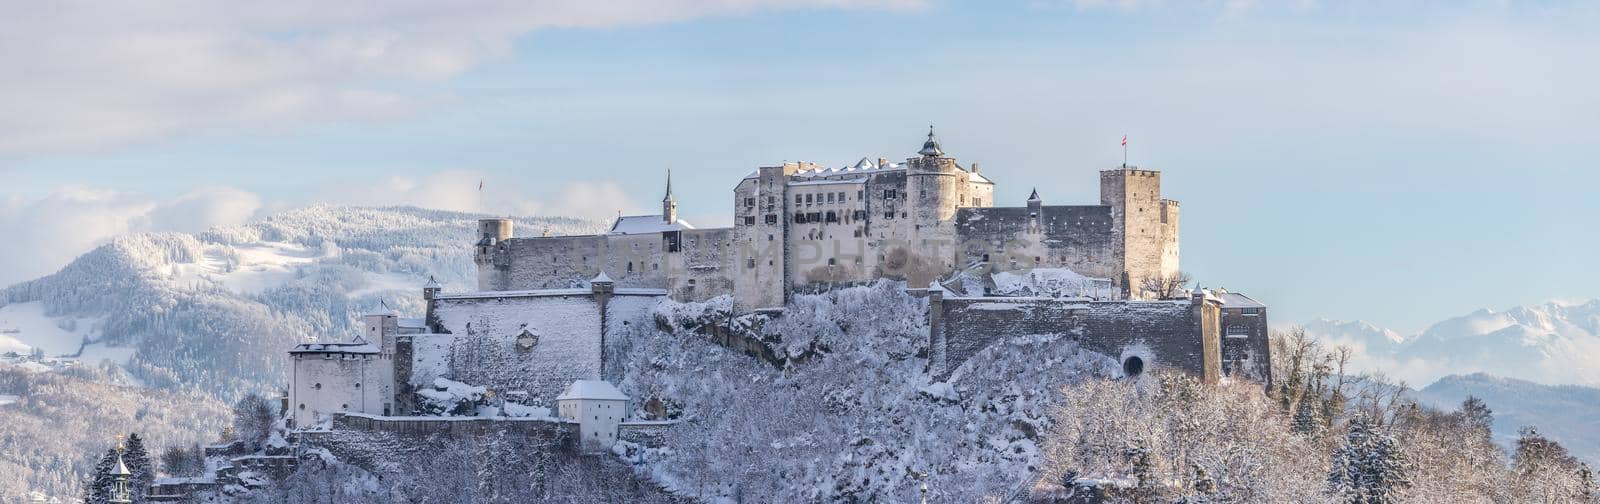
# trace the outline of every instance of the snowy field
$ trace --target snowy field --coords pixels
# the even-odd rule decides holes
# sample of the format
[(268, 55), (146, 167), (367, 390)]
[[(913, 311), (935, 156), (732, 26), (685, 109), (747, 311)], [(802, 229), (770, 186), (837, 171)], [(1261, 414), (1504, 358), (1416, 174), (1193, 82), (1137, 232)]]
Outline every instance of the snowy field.
[[(48, 317), (43, 302), (28, 302), (7, 305), (0, 308), (0, 353), (13, 352), (24, 354), (35, 348), (40, 348), (49, 356), (71, 355), (77, 353), (82, 342), (87, 337), (92, 340), (99, 338), (96, 329), (98, 318)], [(102, 347), (97, 352), (107, 350)], [(108, 352), (115, 355), (121, 352)]]

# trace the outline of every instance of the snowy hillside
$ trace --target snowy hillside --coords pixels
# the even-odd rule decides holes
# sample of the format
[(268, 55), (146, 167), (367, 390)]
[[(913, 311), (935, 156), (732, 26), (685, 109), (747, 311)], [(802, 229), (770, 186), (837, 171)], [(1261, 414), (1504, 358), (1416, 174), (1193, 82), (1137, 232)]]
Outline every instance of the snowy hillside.
[(1600, 463), (1600, 417), (1600, 388), (1576, 386), (1549, 386), (1522, 380), (1502, 378), (1480, 373), (1469, 375), (1451, 375), (1436, 382), (1416, 393), (1423, 403), (1447, 409), (1458, 405), (1469, 395), (1483, 400), (1494, 413), (1493, 431), (1498, 444), (1509, 445), (1516, 439), (1518, 430), (1524, 427), (1535, 427), (1542, 433), (1559, 442), (1577, 456), (1593, 463)]
[[(76, 356), (84, 343), (81, 360), (93, 364), (105, 359), (127, 364), (132, 373), (152, 386), (195, 385), (223, 394), (246, 388), (280, 386), (284, 375), (283, 351), (299, 341), (348, 338), (356, 318), (385, 302), (403, 311), (421, 312), (420, 287), (431, 274), (450, 289), (466, 290), (475, 286), (471, 249), (477, 215), (409, 208), (364, 208), (314, 206), (285, 212), (248, 225), (217, 228), (198, 234), (158, 233), (123, 236), (80, 257), (58, 273), (0, 290), (0, 352), (40, 349), (48, 356)], [(523, 233), (592, 233), (601, 227), (598, 223), (569, 219), (524, 219), (516, 222)]]
[(1352, 362), (1359, 371), (1380, 371), (1414, 384), (1430, 383), (1446, 375), (1484, 373), (1548, 384), (1572, 384), (1600, 386), (1600, 298), (1581, 304), (1548, 303), (1499, 311), (1485, 309), (1436, 323), (1418, 335), (1406, 337), (1365, 322), (1314, 321), (1302, 325), (1308, 333), (1328, 343), (1351, 346), (1357, 352)]

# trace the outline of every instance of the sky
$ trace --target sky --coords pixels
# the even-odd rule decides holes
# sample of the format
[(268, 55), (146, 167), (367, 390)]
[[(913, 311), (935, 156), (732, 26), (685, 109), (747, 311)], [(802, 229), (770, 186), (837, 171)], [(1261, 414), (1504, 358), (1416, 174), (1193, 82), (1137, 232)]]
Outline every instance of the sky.
[(1404, 2), (1083, 0), (1004, 2), (928, 0), (760, 0), (361, 2), (28, 2), (0, 2), (0, 135), (0, 285), (42, 276), (117, 234), (142, 231), (198, 231), (312, 203), (408, 205), (496, 214), (605, 217), (654, 209), (670, 168), (683, 217), (703, 227), (731, 224), (732, 186), (757, 166), (801, 159), (841, 167), (862, 157), (903, 159), (919, 148), (928, 124), (936, 125), (946, 152), (996, 180), (996, 203), (1020, 205), (1034, 187), (1049, 204), (1097, 204), (1097, 171), (1120, 164), (1125, 133), (1130, 163), (1163, 171), (1164, 196), (1182, 201), (1182, 267), (1202, 285), (1247, 293), (1269, 304), (1275, 321), (1360, 318), (1407, 334), (1472, 310), (1596, 298), (1600, 171), (1600, 7), (1585, 2)]

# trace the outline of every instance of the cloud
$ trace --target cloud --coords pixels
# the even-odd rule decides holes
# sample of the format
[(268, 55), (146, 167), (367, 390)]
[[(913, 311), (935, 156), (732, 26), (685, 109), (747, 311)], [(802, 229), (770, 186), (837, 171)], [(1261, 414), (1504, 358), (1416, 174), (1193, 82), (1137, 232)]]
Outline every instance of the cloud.
[(10, 4), (0, 22), (0, 96), (0, 155), (105, 147), (179, 132), (240, 127), (281, 127), (310, 121), (369, 120), (399, 116), (447, 97), (427, 89), (427, 83), (455, 76), (481, 63), (509, 55), (517, 38), (542, 28), (597, 28), (667, 22), (759, 11), (816, 8), (908, 9), (920, 7), (921, 0), (629, 0), (598, 2), (581, 0), (430, 2), (417, 1), (332, 3), (310, 0), (267, 2), (66, 2)]
[(5, 259), (0, 265), (0, 285), (6, 285), (54, 272), (82, 253), (119, 235), (144, 231), (201, 231), (211, 226), (241, 223), (253, 216), (261, 204), (260, 199), (252, 193), (229, 187), (207, 187), (196, 189), (167, 201), (160, 201), (135, 193), (73, 185), (60, 187), (41, 198), (31, 200), (13, 195), (0, 200), (0, 236), (7, 237)]
[[(416, 176), (393, 176), (371, 184), (343, 184), (340, 192), (323, 195), (320, 200), (368, 206), (402, 205), (445, 210), (502, 215), (575, 217), (602, 220), (613, 218), (618, 212), (637, 213), (645, 210), (618, 183), (606, 181), (575, 181), (555, 186), (527, 185), (512, 181), (495, 180), (484, 172), (472, 170), (447, 170)], [(484, 182), (483, 190), (479, 190), (479, 182)]]

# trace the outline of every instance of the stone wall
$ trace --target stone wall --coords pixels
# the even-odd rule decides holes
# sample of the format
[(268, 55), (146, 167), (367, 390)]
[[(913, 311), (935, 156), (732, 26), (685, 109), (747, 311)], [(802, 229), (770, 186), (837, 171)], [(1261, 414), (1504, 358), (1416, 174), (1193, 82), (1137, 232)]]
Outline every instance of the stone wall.
[(1088, 277), (1113, 279), (1121, 275), (1117, 251), (1120, 244), (1113, 229), (1112, 208), (1107, 206), (1040, 206), (1037, 217), (1028, 207), (963, 208), (956, 213), (955, 228), (964, 258), (958, 258), (964, 265), (989, 255), (989, 264), (997, 271), (1021, 271), (1035, 267), (1066, 268)]
[(934, 346), (932, 354), (941, 361), (930, 364), (936, 380), (943, 379), (976, 353), (1002, 338), (1016, 336), (1054, 334), (1071, 337), (1084, 348), (1113, 357), (1126, 364), (1137, 357), (1136, 373), (1159, 369), (1176, 369), (1215, 383), (1220, 375), (1220, 359), (1217, 329), (1218, 305), (1215, 301), (1168, 300), (1164, 301), (1093, 301), (1085, 299), (966, 297), (945, 298), (942, 292), (933, 292), (930, 299), (930, 345)]

